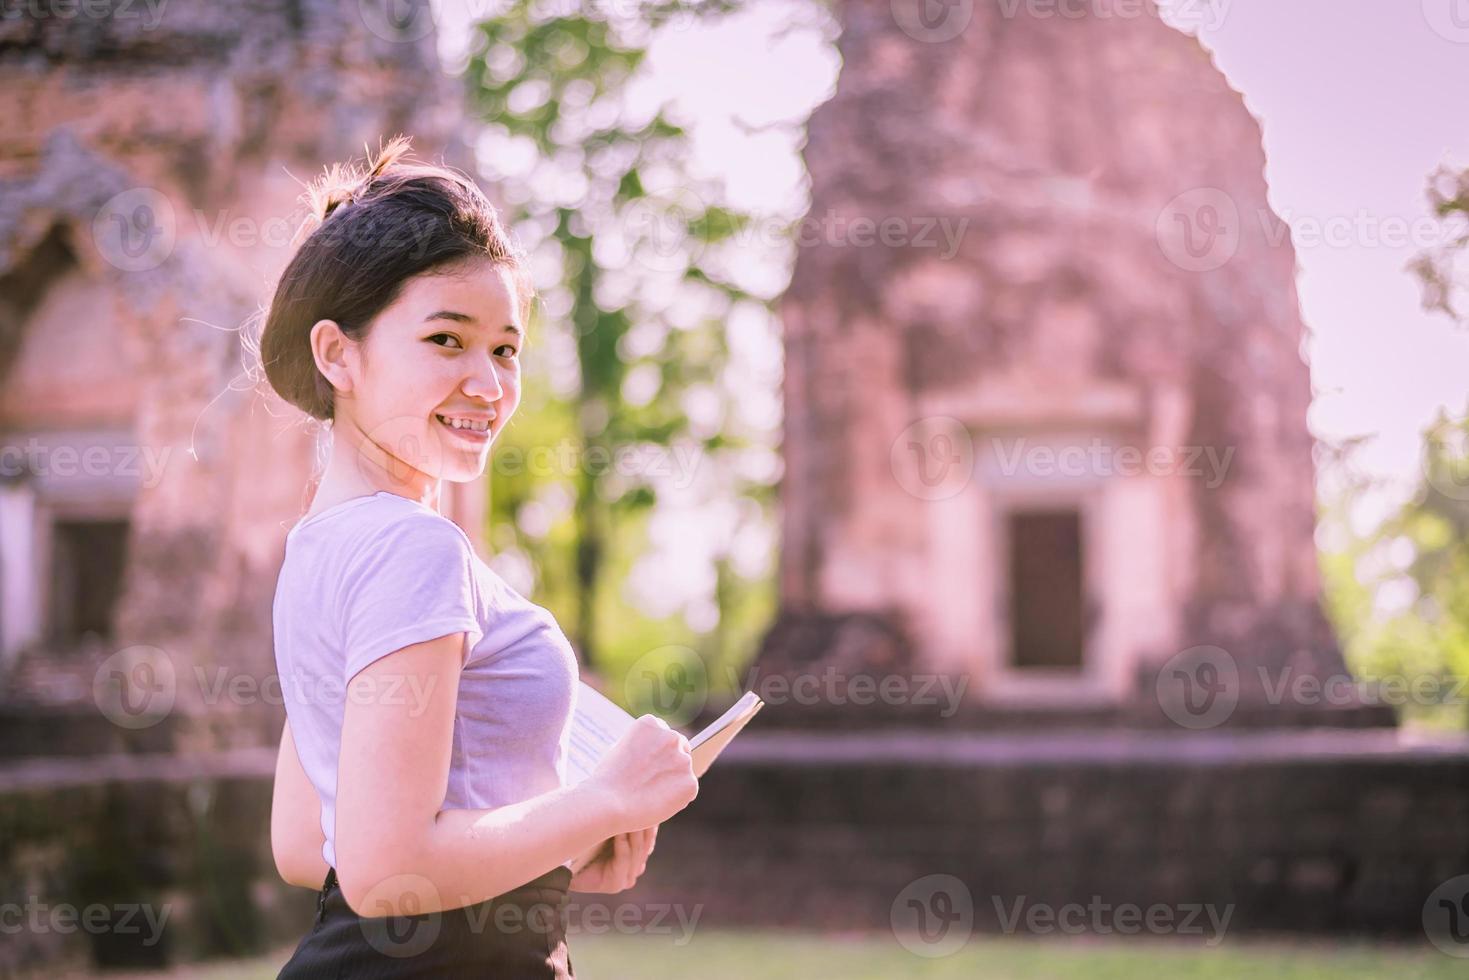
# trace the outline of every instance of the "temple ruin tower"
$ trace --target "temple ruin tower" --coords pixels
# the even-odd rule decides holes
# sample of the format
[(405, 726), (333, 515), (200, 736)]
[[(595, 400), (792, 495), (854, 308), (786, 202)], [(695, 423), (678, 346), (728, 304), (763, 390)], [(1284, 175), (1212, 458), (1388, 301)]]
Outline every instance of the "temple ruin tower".
[[(457, 125), (462, 100), (438, 66), (432, 22), (376, 0), (310, 0), (262, 3), (91, 5), (19, 7), (0, 21), (4, 98), (0, 113), (0, 418), (5, 470), (0, 486), (0, 681), (5, 697), (80, 704), (78, 719), (95, 718), (93, 680), (123, 677), (128, 704), (101, 705), (117, 730), (148, 731), (149, 711), (196, 716), (210, 724), (197, 746), (238, 743), (230, 718), (275, 704), (274, 730), (257, 734), (269, 745), (279, 733), (280, 692), (271, 686), (270, 607), (286, 529), (306, 510), (315, 445), (303, 414), (249, 382), (238, 330), (268, 299), (303, 214), (296, 201), (305, 183), (330, 162), (362, 157), (396, 132), (413, 135), (418, 155), (468, 169)], [(446, 511), (478, 536), (485, 488), (455, 485)], [(120, 676), (97, 671), (97, 661), (138, 647), (162, 651), (166, 664), (117, 663)]]
[(980, 704), (1134, 705), (1150, 700), (1161, 665), (1183, 662), (1200, 683), (1232, 683), (1242, 705), (1259, 701), (1261, 672), (1338, 673), (1342, 658), (1323, 615), (1314, 540), (1313, 441), (1306, 424), (1311, 390), (1290, 234), (1268, 202), (1261, 126), (1195, 37), (1162, 23), (1151, 4), (1033, 5), (982, 0), (942, 7), (962, 24), (920, 17), (921, 4), (840, 3), (842, 72), (834, 97), (815, 112), (804, 152), (813, 195), (791, 284), (780, 308), (785, 330), (785, 422), (779, 617), (760, 656), (763, 668), (963, 672)]

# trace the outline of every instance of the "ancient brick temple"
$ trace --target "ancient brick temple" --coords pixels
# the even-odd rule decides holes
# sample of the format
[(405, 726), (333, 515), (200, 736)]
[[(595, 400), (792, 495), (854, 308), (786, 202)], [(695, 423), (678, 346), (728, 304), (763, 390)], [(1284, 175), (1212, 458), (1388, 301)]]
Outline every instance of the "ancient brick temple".
[[(266, 304), (304, 213), (296, 201), (305, 183), (329, 163), (360, 157), (397, 132), (413, 135), (418, 155), (470, 170), (455, 82), (439, 70), (433, 32), (385, 3), (327, 0), (191, 3), (18, 6), (0, 18), (0, 129), (0, 533), (0, 902), (141, 902), (173, 912), (164, 941), (149, 945), (135, 930), (23, 933), (0, 942), (0, 972), (45, 962), (144, 963), (256, 951), (293, 935), (310, 916), (311, 894), (282, 885), (271, 864), (267, 833), (273, 759), (284, 714), (274, 677), (270, 607), (286, 531), (309, 504), (318, 437), (303, 415), (252, 382), (240, 331)], [(487, 488), (450, 484), (445, 510), (478, 541)]]
[(1161, 22), (1151, 4), (1119, 4), (1116, 12), (1043, 16), (1024, 4), (946, 5), (963, 27), (903, 16), (912, 4), (843, 3), (842, 72), (836, 95), (812, 117), (806, 154), (813, 199), (791, 286), (782, 303), (786, 356), (781, 613), (760, 660), (772, 672), (831, 666), (965, 673), (981, 703), (1095, 706), (1150, 700), (1158, 667), (1184, 651), (1219, 659), (1243, 704), (1259, 698), (1261, 672), (1339, 673), (1342, 659), (1321, 610), (1314, 533), (1313, 441), (1305, 423), (1311, 392), (1290, 235), (1268, 205), (1260, 125), (1196, 39)]
[[(178, 4), (105, 16), (7, 18), (2, 22), (5, 142), (0, 152), (0, 434), (6, 450), (0, 504), (0, 675), (16, 699), (93, 704), (92, 669), (98, 659), (140, 645), (162, 651), (168, 665), (133, 678), (167, 690), (171, 720), (206, 717), (213, 730), (188, 733), (193, 748), (229, 744), (243, 737), (229, 715), (262, 699), (217, 697), (204, 706), (196, 667), (213, 679), (221, 668), (259, 680), (272, 672), (269, 609), (286, 528), (306, 509), (316, 434), (301, 414), (252, 382), (239, 330), (264, 306), (304, 213), (296, 203), (303, 184), (329, 162), (359, 157), (396, 132), (410, 133), (421, 156), (465, 165), (456, 125), (461, 100), (437, 64), (433, 36), (394, 21), (374, 5), (315, 0), (306, 3)], [(477, 536), (484, 488), (465, 486), (447, 509)]]

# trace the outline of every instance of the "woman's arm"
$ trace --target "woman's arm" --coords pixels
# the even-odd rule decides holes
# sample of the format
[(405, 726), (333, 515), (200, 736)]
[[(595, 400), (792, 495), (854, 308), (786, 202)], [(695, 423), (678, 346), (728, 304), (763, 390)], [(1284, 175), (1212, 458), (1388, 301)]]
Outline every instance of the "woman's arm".
[(329, 869), (321, 853), (325, 839), (320, 827), (320, 799), (301, 765), (288, 720), (283, 728), (275, 775), (271, 813), (271, 840), (273, 856), (279, 874), (286, 883), (316, 890), (321, 887)]
[[(446, 792), (459, 678), (466, 635), (461, 632), (408, 646), (375, 660), (348, 681), (338, 773), (335, 848), (339, 881), (348, 904), (361, 916), (423, 914), (481, 902), (527, 882), (629, 828), (616, 795), (590, 780), (495, 809), (440, 809)], [(402, 697), (402, 690), (415, 690), (415, 698)]]

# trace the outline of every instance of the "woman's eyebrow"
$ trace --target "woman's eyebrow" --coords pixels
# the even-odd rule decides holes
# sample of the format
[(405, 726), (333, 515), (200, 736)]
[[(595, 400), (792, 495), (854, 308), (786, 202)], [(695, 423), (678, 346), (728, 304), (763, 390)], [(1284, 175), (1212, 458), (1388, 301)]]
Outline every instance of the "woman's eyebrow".
[[(449, 310), (439, 310), (426, 317), (424, 322), (443, 319), (461, 323), (474, 324), (479, 323), (475, 318), (467, 314)], [(524, 332), (515, 324), (505, 324), (504, 329), (519, 336)]]

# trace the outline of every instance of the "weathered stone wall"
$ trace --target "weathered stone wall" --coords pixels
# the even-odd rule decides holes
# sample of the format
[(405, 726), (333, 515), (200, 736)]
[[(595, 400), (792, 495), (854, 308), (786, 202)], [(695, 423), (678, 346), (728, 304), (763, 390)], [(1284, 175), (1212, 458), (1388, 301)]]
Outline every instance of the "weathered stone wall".
[(999, 932), (1018, 901), (1055, 910), (1072, 903), (1168, 907), (1177, 923), (1191, 904), (1231, 912), (1225, 942), (1242, 933), (1295, 932), (1365, 933), (1423, 939), (1425, 906), (1434, 890), (1469, 867), (1469, 846), (1461, 830), (1469, 816), (1469, 755), (1462, 749), (1406, 748), (1381, 732), (1158, 736), (1091, 733), (1066, 736), (784, 735), (778, 739), (744, 735), (725, 752), (688, 809), (659, 830), (657, 852), (628, 901), (703, 904), (702, 927), (767, 926), (833, 930), (890, 928), (913, 884), (931, 875), (951, 875), (965, 887), (945, 883), (950, 899), (968, 903), (976, 932)]
[(250, 750), (201, 762), (157, 757), (133, 767), (111, 765), (104, 776), (95, 762), (54, 760), (5, 767), (6, 789), (0, 811), (0, 898), (11, 911), (8, 940), (0, 946), (0, 975), (53, 975), (61, 967), (156, 967), (220, 957), (257, 955), (299, 939), (309, 928), (316, 898), (309, 890), (285, 885), (274, 871), (268, 835), (272, 763), (268, 750)]
[[(286, 3), (259, 0), (247, 4), (170, 3), (107, 16), (26, 14), (0, 19), (0, 76), (7, 94), (1, 109), (0, 184), (0, 435), (123, 427), (131, 430), (131, 448), (159, 461), (154, 478), (132, 488), (127, 569), (113, 644), (96, 657), (138, 644), (159, 648), (172, 666), (173, 710), (199, 721), (180, 733), (182, 747), (203, 748), (257, 740), (261, 722), (230, 717), (266, 711), (278, 735), (280, 714), (254, 698), (219, 697), (198, 679), (245, 676), (258, 686), (274, 669), (270, 643), (270, 605), (286, 530), (309, 503), (316, 441), (303, 416), (252, 380), (240, 333), (264, 307), (304, 214), (297, 199), (305, 183), (329, 163), (359, 157), (396, 132), (413, 135), (418, 155), (472, 170), (455, 83), (439, 70), (432, 31), (397, 34), (385, 4), (327, 0)], [(479, 540), (485, 486), (450, 487), (446, 510)]]
[[(1102, 926), (1116, 927), (1118, 906), (1129, 904), (1208, 929), (1203, 905), (1229, 917), (1222, 941), (1272, 932), (1378, 935), (1424, 941), (1424, 908), (1434, 890), (1469, 867), (1469, 847), (1461, 830), (1469, 816), (1469, 754), (1459, 747), (1403, 746), (1390, 733), (1370, 732), (1140, 736), (1136, 733), (1049, 735), (744, 735), (725, 752), (688, 809), (660, 828), (656, 853), (635, 888), (615, 896), (574, 895), (575, 905), (642, 909), (644, 923), (679, 902), (683, 920), (661, 919), (665, 931), (696, 915), (696, 929), (766, 926), (819, 930), (891, 929), (907, 898), (932, 899), (934, 883), (971, 911), (974, 932), (1001, 933), (1016, 909), (1106, 906)], [(0, 902), (57, 909), (150, 904), (155, 920), (167, 913), (160, 941), (122, 929), (28, 930), (0, 948), (0, 973), (90, 963), (182, 963), (289, 947), (310, 928), (315, 896), (279, 882), (271, 861), (267, 834), (272, 758), (265, 750), (245, 750), (207, 760), (140, 760), (99, 782), (86, 760), (10, 764), (3, 775), (11, 786), (0, 809)], [(1173, 930), (1180, 941), (1203, 943), (1212, 934)], [(1014, 933), (1047, 936), (1029, 929), (1023, 917)]]
[[(1095, 470), (1085, 498), (1096, 513), (1093, 635), (1105, 692), (1133, 692), (1166, 657), (1193, 644), (1218, 644), (1246, 665), (1340, 671), (1340, 653), (1321, 613), (1314, 541), (1313, 443), (1305, 422), (1310, 393), (1290, 236), (1267, 199), (1260, 125), (1197, 40), (1158, 21), (1155, 9), (1101, 17), (1092, 3), (1060, 17), (1038, 5), (977, 1), (966, 29), (942, 41), (904, 27), (890, 3), (841, 3), (843, 70), (835, 96), (812, 117), (804, 157), (812, 178), (811, 224), (781, 308), (786, 346), (781, 592), (787, 615), (862, 612), (885, 616), (912, 640), (916, 668), (971, 670), (983, 688), (997, 667), (1003, 587), (991, 518), (1003, 500), (1046, 487), (1025, 473), (996, 473), (994, 445), (1019, 438), (1179, 451), (1172, 471), (1115, 477)], [(938, 489), (915, 484), (908, 444), (954, 455), (959, 473)], [(1228, 459), (1218, 484), (1186, 473), (1182, 454), (1198, 448)], [(854, 219), (894, 223), (892, 236), (852, 231)], [(795, 660), (810, 651), (766, 649), (773, 662)]]

